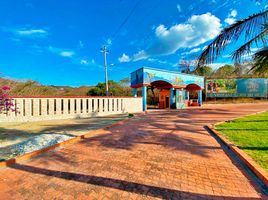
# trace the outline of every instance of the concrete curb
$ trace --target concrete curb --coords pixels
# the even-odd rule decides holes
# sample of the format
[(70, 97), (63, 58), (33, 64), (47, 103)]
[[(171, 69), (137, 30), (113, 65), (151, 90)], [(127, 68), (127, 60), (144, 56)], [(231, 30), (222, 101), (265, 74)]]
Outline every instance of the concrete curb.
[(12, 158), (8, 160), (0, 162), (0, 168), (7, 167), (13, 164), (31, 159), (32, 158), (38, 156), (43, 153), (53, 150), (60, 147), (80, 141), (84, 139), (89, 138), (95, 135), (111, 128), (115, 126), (120, 125), (129, 121), (135, 118), (147, 114), (145, 113), (140, 113), (142, 114), (138, 114), (131, 118), (125, 119), (122, 120), (99, 129), (93, 130), (89, 132), (71, 139), (61, 142), (51, 146), (22, 155), (15, 158)]
[[(241, 161), (259, 178), (265, 185), (268, 189), (268, 173), (261, 168), (254, 160), (241, 150), (235, 145), (231, 142), (218, 131), (214, 129), (214, 125), (206, 126), (206, 128), (208, 128), (214, 136), (215, 136), (229, 148), (234, 154), (238, 156)], [(223, 123), (225, 122), (220, 122)], [(216, 123), (219, 124), (221, 123)]]

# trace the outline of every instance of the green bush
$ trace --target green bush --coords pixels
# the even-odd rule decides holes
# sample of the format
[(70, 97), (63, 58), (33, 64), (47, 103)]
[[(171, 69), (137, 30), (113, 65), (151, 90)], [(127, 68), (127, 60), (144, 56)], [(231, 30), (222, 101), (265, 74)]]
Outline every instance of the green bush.
[(129, 119), (130, 118), (134, 117), (134, 114), (130, 113), (128, 115)]

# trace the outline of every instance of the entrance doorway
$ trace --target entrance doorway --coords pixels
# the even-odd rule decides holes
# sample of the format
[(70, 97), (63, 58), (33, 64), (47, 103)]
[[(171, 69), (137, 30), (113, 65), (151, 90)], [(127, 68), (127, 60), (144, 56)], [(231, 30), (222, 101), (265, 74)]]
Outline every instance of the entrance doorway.
[(166, 96), (165, 101), (165, 108), (169, 108), (170, 107), (169, 104), (170, 104), (169, 101), (170, 103), (169, 96)]
[(162, 109), (170, 108), (170, 91), (168, 90), (160, 90), (159, 95), (159, 108)]

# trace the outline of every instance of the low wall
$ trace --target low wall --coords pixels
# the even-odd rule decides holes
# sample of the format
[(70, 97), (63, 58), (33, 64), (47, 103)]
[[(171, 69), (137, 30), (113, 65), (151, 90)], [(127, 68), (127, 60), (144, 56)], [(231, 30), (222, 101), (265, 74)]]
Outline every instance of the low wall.
[(36, 121), (45, 120), (62, 119), (85, 118), (93, 117), (98, 116), (105, 116), (115, 114), (133, 113), (137, 113), (142, 112), (142, 98), (126, 97), (14, 97), (13, 100), (15, 105), (17, 109), (17, 112), (10, 112), (6, 114), (0, 114), (0, 122), (19, 122)]

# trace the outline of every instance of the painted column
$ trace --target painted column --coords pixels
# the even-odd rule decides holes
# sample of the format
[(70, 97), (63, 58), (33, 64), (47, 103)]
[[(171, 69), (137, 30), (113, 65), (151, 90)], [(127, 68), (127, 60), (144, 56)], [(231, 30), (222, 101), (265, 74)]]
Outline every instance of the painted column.
[(186, 96), (187, 100), (191, 100), (190, 99), (189, 91), (186, 91)]
[(143, 104), (143, 111), (146, 111), (147, 109), (147, 86), (143, 86), (142, 89)]
[(174, 88), (170, 88), (170, 108), (172, 108), (172, 106), (174, 103)]
[(134, 97), (137, 97), (137, 88), (133, 88), (132, 91)]
[(198, 93), (198, 102), (199, 106), (202, 106), (202, 90), (199, 90)]

